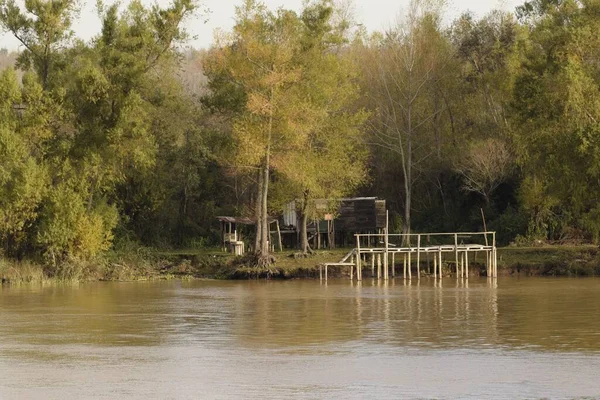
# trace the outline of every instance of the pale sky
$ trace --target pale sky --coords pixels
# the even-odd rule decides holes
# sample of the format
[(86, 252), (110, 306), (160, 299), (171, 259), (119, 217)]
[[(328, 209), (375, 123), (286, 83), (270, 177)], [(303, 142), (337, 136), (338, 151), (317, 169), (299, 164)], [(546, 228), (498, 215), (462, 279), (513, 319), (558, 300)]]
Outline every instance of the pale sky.
[[(234, 18), (234, 7), (240, 4), (242, 0), (203, 0), (203, 7), (208, 8), (211, 12), (205, 16), (186, 21), (186, 29), (196, 39), (190, 40), (189, 45), (196, 48), (207, 48), (212, 44), (214, 30), (218, 28), (228, 31), (233, 26)], [(354, 0), (354, 8), (357, 21), (363, 24), (370, 31), (381, 30), (389, 27), (396, 21), (408, 4), (409, 0)], [(509, 11), (513, 11), (516, 6), (523, 2), (519, 0), (449, 0), (446, 15), (450, 21), (465, 11), (471, 11), (477, 16), (481, 16), (493, 9), (501, 9)], [(77, 36), (85, 40), (89, 39), (98, 33), (100, 29), (100, 22), (95, 10), (95, 0), (84, 0), (80, 17), (74, 24), (74, 29)], [(297, 10), (301, 9), (302, 0), (263, 0), (271, 8), (283, 7)], [(18, 42), (8, 33), (2, 32), (0, 38), (0, 47), (8, 48), (13, 50), (18, 48)], [(168, 4), (168, 0), (158, 0), (158, 4)], [(155, 2), (152, 0), (142, 0), (149, 4)], [(104, 2), (109, 4), (113, 2), (109, 0)], [(126, 0), (121, 2), (126, 4)]]

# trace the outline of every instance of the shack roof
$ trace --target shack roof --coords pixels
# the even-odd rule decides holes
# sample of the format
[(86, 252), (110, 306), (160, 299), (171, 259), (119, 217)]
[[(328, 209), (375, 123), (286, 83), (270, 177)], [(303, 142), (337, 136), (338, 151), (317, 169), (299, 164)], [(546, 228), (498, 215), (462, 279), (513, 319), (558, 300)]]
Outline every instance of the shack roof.
[[(241, 217), (221, 216), (216, 216), (217, 220), (224, 222), (240, 224), (247, 225), (254, 225), (256, 224), (256, 220), (248, 217)], [(276, 221), (276, 219), (271, 217), (268, 217), (268, 222), (271, 223)]]

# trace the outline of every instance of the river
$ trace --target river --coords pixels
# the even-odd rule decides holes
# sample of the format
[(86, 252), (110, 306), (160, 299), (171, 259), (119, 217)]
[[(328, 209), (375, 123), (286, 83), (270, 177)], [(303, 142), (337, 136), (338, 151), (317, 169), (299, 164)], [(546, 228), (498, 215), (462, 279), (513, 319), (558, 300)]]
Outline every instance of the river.
[(430, 279), (409, 283), (399, 279), (386, 284), (368, 279), (361, 284), (339, 279), (326, 284), (314, 281), (174, 281), (15, 286), (0, 287), (0, 399), (231, 399), (296, 398), (300, 399), (499, 398), (600, 398), (600, 279), (501, 278), (496, 281), (472, 278), (468, 283), (449, 278), (439, 284)]

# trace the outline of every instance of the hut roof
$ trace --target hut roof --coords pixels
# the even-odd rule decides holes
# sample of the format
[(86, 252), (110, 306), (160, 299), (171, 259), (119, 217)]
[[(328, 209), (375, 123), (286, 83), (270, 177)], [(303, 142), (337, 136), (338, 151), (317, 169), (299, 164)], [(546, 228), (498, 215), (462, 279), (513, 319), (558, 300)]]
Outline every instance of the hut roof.
[[(248, 217), (241, 217), (221, 216), (216, 216), (217, 220), (224, 222), (240, 224), (247, 225), (254, 225), (256, 224), (256, 220)], [(276, 218), (268, 217), (268, 223), (276, 222)]]

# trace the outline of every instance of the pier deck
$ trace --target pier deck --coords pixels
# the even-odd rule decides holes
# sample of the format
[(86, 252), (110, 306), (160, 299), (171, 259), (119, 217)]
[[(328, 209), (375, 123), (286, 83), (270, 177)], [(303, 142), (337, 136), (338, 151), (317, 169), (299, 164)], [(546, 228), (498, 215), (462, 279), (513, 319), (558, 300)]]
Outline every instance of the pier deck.
[[(487, 277), (497, 277), (497, 260), (496, 237), (495, 232), (464, 232), (442, 233), (388, 234), (385, 228), (384, 233), (374, 234), (355, 234), (356, 246), (339, 263), (326, 263), (320, 266), (320, 278), (327, 280), (328, 268), (334, 266), (350, 268), (350, 279), (362, 280), (363, 271), (365, 267), (370, 266), (372, 276), (387, 280), (396, 276), (396, 256), (402, 257), (403, 279), (412, 279), (413, 269), (418, 280), (422, 271), (421, 255), (425, 255), (429, 258), (433, 253), (433, 278), (443, 277), (444, 254), (450, 253), (454, 256), (449, 261), (446, 255), (447, 268), (446, 273), (452, 273), (452, 265), (457, 278), (469, 278), (469, 254), (484, 252), (486, 257)], [(403, 245), (391, 244), (390, 239), (395, 242)], [(474, 243), (464, 243), (466, 238)], [(476, 243), (474, 239), (479, 239), (480, 243)]]

